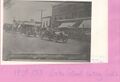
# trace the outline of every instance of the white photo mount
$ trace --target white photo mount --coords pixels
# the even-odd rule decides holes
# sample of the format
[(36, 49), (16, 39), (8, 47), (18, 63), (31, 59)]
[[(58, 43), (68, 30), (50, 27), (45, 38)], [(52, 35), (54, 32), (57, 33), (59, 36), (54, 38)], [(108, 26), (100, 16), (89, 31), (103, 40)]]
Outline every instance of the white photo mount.
[[(92, 17), (91, 15), (92, 20), (91, 33), (91, 62), (89, 63), (108, 63), (108, 0), (75, 0), (76, 2), (79, 1), (91, 1), (92, 3)], [(0, 43), (1, 48), (0, 49), (1, 49), (0, 54), (1, 52), (1, 64), (84, 64), (84, 62), (30, 62), (24, 61), (26, 62), (16, 61), (3, 61), (2, 57), (3, 53), (3, 19), (4, 21), (3, 14), (4, 16), (3, 11), (3, 0), (1, 0), (1, 18), (0, 16), (1, 20), (0, 25), (1, 25), (0, 27), (1, 27), (0, 31), (1, 35), (1, 45)], [(71, 0), (56, 0), (59, 1), (73, 1)], [(31, 0), (25, 0), (28, 1), (33, 1)], [(35, 0), (38, 1), (42, 1), (40, 0)], [(49, 0), (52, 1), (56, 1), (54, 0)]]

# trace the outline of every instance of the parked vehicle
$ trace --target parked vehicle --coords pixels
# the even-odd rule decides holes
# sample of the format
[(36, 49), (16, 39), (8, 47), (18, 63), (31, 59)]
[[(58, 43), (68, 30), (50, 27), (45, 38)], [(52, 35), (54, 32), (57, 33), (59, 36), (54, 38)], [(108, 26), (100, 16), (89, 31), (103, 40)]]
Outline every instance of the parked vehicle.
[(45, 30), (43, 32), (42, 30), (40, 37), (41, 35), (41, 39), (48, 38), (48, 40), (52, 40), (54, 37), (54, 33), (50, 32), (52, 31)]
[(35, 26), (33, 25), (28, 24), (24, 24), (21, 28), (20, 32), (21, 31), (22, 34), (23, 32), (26, 36), (30, 37), (33, 36), (31, 37), (36, 37), (36, 35)]
[(62, 31), (58, 32), (55, 32), (55, 36), (53, 37), (55, 37), (55, 41), (58, 42), (62, 41), (62, 42), (66, 43), (68, 40), (68, 34), (66, 34)]
[(41, 39), (48, 38), (46, 39), (51, 40), (57, 42), (61, 42), (66, 43), (68, 40), (68, 35), (66, 34), (62, 31), (54, 31), (46, 30), (42, 32), (41, 35)]

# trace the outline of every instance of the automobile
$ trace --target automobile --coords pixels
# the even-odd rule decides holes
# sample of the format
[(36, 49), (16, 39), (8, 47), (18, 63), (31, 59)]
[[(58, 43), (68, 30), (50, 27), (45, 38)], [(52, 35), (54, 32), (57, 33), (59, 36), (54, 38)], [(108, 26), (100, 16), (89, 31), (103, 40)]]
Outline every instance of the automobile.
[(55, 39), (56, 42), (61, 42), (61, 40), (64, 44), (65, 43), (68, 41), (68, 34), (67, 34), (63, 31), (58, 31), (60, 32), (55, 32), (55, 37), (54, 35)]
[(51, 41), (60, 42), (66, 43), (68, 40), (68, 34), (67, 34), (63, 31), (54, 31), (46, 30), (42, 32), (41, 35), (41, 39), (45, 39), (46, 38)]

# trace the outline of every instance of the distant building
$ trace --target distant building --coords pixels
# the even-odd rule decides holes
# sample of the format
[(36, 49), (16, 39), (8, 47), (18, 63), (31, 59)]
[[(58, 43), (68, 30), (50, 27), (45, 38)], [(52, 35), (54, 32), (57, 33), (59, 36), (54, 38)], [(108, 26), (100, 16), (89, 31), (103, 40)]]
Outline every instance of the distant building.
[(37, 27), (41, 27), (42, 23), (42, 22), (35, 21), (35, 26)]
[(83, 37), (83, 34), (87, 35), (85, 34), (90, 35), (91, 33), (91, 6), (92, 6), (91, 2), (63, 2), (63, 3), (53, 6), (52, 11), (52, 27), (55, 28), (61, 28), (65, 30), (65, 28), (67, 28), (66, 32), (69, 33), (70, 38), (82, 39), (80, 38)]
[(14, 31), (18, 31), (22, 33), (27, 34), (29, 32), (39, 32), (42, 24), (40, 21), (36, 21), (33, 19), (31, 19), (28, 21), (14, 20), (13, 21), (13, 29)]
[(36, 27), (41, 27), (42, 23), (43, 22), (33, 20), (33, 19), (28, 20), (30, 21), (19, 21), (19, 25), (20, 24), (32, 25)]
[(46, 28), (51, 27), (51, 16), (46, 16), (48, 17), (42, 17), (42, 28)]
[(52, 27), (58, 27), (61, 23), (70, 22), (76, 22), (77, 21), (78, 23), (78, 20), (81, 24), (82, 20), (90, 20), (91, 18), (91, 2), (64, 2), (61, 4), (53, 6), (52, 11)]

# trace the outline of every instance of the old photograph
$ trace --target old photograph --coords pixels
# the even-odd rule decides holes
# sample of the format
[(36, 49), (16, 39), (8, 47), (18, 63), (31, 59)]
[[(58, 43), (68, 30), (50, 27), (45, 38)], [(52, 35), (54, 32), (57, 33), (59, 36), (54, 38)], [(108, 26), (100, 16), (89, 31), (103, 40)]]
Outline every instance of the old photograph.
[(2, 61), (23, 61), (21, 62), (27, 61), (34, 62), (32, 61), (41, 62), (50, 62), (48, 61), (57, 62), (90, 62), (91, 52), (91, 24), (92, 16), (91, 18), (92, 10), (92, 2), (90, 1), (39, 1), (41, 0), (37, 1), (32, 0), (28, 1), (21, 0), (4, 0), (3, 13), (3, 48)]

